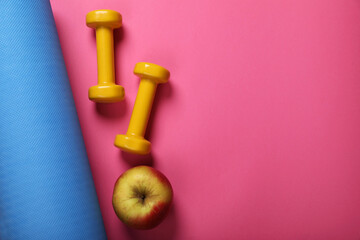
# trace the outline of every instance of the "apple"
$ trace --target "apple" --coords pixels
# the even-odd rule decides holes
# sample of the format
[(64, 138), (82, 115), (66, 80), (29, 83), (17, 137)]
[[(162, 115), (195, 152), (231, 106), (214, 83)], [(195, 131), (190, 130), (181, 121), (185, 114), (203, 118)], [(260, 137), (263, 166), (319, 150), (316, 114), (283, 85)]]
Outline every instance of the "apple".
[(114, 187), (112, 203), (116, 214), (121, 221), (130, 227), (137, 229), (150, 229), (156, 227), (166, 216), (171, 204), (173, 196), (173, 192), (172, 187), (168, 179), (159, 171), (149, 166), (138, 166), (128, 170), (121, 175), (116, 182)]

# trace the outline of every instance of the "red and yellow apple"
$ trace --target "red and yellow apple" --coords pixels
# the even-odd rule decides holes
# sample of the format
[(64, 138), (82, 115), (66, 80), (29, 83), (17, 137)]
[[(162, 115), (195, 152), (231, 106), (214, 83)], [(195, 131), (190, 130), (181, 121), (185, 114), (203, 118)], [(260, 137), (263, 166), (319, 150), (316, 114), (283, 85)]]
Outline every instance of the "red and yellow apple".
[(173, 196), (172, 186), (166, 177), (160, 171), (148, 166), (137, 166), (126, 171), (119, 177), (115, 184), (112, 202), (116, 214), (120, 220), (130, 227), (138, 229), (150, 229), (156, 227), (165, 218), (171, 204)]

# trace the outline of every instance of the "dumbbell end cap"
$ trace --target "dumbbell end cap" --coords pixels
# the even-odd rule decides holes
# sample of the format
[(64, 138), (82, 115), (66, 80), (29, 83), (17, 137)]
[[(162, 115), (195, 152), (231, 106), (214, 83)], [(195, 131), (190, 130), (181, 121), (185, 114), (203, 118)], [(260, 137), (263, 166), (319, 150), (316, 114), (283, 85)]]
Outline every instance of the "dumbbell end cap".
[(143, 155), (150, 153), (151, 147), (151, 143), (142, 137), (131, 135), (117, 135), (115, 139), (114, 145), (119, 148), (126, 152)]
[(144, 62), (140, 62), (138, 63), (137, 63), (134, 69), (134, 74), (140, 77), (140, 78), (149, 79), (154, 81), (157, 83), (166, 83), (168, 80), (170, 76), (170, 72), (166, 69), (163, 67), (156, 64)]
[(121, 14), (113, 10), (105, 9), (101, 9), (103, 10), (97, 10), (89, 12), (86, 16), (86, 25), (89, 27), (93, 28), (102, 27), (117, 28), (121, 27), (122, 23), (122, 18)]
[(123, 100), (125, 95), (125, 92), (123, 87), (119, 85), (112, 84), (110, 85), (99, 85), (93, 86), (90, 88), (88, 93), (89, 99), (95, 102), (100, 103), (113, 103), (118, 102)]

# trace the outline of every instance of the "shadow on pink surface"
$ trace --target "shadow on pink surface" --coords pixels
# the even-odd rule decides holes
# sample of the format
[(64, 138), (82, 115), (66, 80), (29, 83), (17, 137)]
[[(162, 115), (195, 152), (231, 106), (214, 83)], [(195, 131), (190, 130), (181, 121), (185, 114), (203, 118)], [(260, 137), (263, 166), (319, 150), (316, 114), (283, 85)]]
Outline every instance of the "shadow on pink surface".
[(127, 106), (126, 99), (123, 100), (123, 101), (115, 103), (96, 103), (95, 106), (97, 113), (102, 116), (108, 118), (115, 119), (123, 117), (126, 114), (127, 110)]
[(155, 137), (154, 133), (159, 131), (155, 130), (159, 125), (154, 124), (155, 121), (156, 123), (156, 119), (158, 114), (157, 113), (162, 103), (169, 100), (169, 98), (173, 98), (174, 92), (171, 83), (171, 75), (168, 83), (163, 84), (159, 84), (157, 88), (157, 90), (153, 104), (151, 113), (149, 119), (147, 129), (145, 136), (145, 138), (149, 140), (150, 141), (154, 139), (155, 139)]
[[(121, 43), (124, 38), (126, 29), (125, 31), (125, 29), (123, 25), (122, 27), (118, 29), (114, 29), (113, 36), (114, 34), (114, 57), (115, 75), (115, 83), (121, 85), (121, 81), (122, 82), (119, 76), (122, 71), (121, 67), (120, 69), (121, 64), (117, 64), (120, 62), (120, 56), (119, 51), (121, 52), (122, 45)], [(126, 89), (125, 91), (125, 97), (126, 95)]]
[(156, 240), (169, 240), (174, 239), (177, 233), (178, 225), (179, 220), (178, 222), (176, 211), (176, 206), (175, 201), (174, 201), (167, 216), (162, 223), (153, 229), (149, 230), (136, 230), (131, 228), (125, 227), (125, 232), (128, 236), (129, 239)]
[(129, 153), (122, 151), (120, 151), (120, 158), (123, 159), (130, 168), (140, 165), (145, 165), (149, 166), (154, 167), (154, 159), (152, 154), (151, 153), (146, 155), (140, 155)]

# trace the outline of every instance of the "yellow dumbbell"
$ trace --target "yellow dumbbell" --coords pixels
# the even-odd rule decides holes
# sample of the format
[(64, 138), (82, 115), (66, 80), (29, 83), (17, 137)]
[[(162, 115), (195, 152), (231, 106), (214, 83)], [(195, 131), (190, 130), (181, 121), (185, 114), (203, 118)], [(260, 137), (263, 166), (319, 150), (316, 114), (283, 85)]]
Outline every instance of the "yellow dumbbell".
[(124, 87), (115, 84), (114, 56), (114, 52), (113, 29), (121, 27), (122, 23), (122, 17), (118, 12), (111, 10), (96, 10), (88, 13), (86, 17), (86, 22), (87, 26), (96, 29), (97, 60), (98, 68), (98, 85), (92, 86), (89, 90), (89, 99), (95, 102), (108, 103), (117, 102), (123, 100), (124, 96)]
[(141, 81), (139, 87), (132, 114), (128, 129), (126, 135), (117, 135), (114, 144), (118, 147), (127, 152), (139, 154), (148, 154), (150, 151), (151, 143), (144, 138), (145, 133), (152, 106), (156, 91), (157, 85), (160, 83), (166, 83), (170, 75), (168, 70), (158, 65), (144, 62), (136, 63), (134, 74), (140, 77)]

